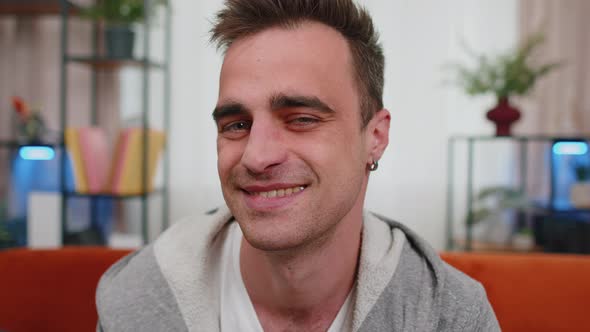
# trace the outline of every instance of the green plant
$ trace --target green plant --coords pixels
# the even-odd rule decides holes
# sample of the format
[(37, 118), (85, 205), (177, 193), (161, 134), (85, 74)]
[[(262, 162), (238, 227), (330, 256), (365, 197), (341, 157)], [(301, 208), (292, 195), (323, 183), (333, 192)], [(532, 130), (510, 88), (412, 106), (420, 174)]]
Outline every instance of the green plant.
[[(92, 6), (81, 9), (81, 15), (87, 18), (97, 20), (101, 20), (108, 24), (119, 24), (126, 25), (142, 21), (146, 15), (146, 9), (144, 6), (144, 0), (99, 0)], [(168, 1), (166, 0), (150, 0), (149, 7), (153, 10), (158, 5), (167, 5)]]
[(534, 236), (534, 230), (527, 226), (520, 229), (516, 232), (517, 234), (525, 236), (530, 236), (530, 237)]
[(527, 37), (520, 46), (513, 50), (501, 55), (491, 58), (485, 55), (477, 55), (472, 52), (468, 53), (475, 58), (477, 62), (476, 67), (472, 69), (460, 64), (452, 64), (450, 68), (454, 70), (456, 78), (456, 82), (468, 95), (475, 95), (492, 93), (498, 98), (506, 98), (515, 95), (524, 95), (530, 91), (538, 79), (551, 71), (561, 65), (560, 63), (551, 63), (540, 65), (534, 65), (530, 63), (533, 52), (543, 43), (545, 38), (542, 34), (538, 33)]
[(475, 224), (500, 213), (507, 209), (526, 209), (531, 207), (529, 200), (523, 192), (509, 187), (499, 186), (495, 186), (482, 189), (476, 196), (473, 203), (474, 207), (471, 217), (467, 222)]

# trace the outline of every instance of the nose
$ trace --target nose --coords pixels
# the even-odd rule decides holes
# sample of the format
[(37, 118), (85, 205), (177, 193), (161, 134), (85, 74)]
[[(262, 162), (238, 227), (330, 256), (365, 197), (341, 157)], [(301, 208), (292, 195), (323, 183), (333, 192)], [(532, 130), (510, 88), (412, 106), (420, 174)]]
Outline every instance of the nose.
[(259, 174), (266, 172), (275, 167), (283, 163), (286, 159), (287, 154), (285, 145), (281, 136), (280, 128), (271, 121), (260, 120), (253, 123), (248, 136), (248, 140), (244, 151), (241, 160), (242, 165), (252, 173)]

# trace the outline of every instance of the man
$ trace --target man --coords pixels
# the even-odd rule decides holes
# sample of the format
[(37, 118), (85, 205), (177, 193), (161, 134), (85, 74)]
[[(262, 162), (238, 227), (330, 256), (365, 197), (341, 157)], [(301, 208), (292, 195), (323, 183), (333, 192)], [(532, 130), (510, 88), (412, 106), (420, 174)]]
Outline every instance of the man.
[(495, 331), (500, 329), (481, 285), (441, 261), (436, 252), (406, 227), (362, 210), (370, 172), (378, 169), (378, 161), (388, 144), (390, 114), (382, 105), (384, 58), (370, 16), (349, 0), (229, 0), (218, 16), (211, 37), (226, 51), (220, 76), (219, 97), (213, 114), (217, 127), (218, 170), (227, 207), (212, 212), (206, 217), (177, 223), (152, 244), (114, 265), (101, 280), (97, 294), (99, 327), (107, 331), (130, 330), (151, 331)]

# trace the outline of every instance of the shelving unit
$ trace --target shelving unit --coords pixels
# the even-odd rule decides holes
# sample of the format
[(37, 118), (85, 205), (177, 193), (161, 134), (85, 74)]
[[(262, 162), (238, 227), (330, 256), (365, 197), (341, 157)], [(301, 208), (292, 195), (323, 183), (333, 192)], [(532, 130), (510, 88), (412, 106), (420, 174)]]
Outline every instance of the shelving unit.
[[(164, 75), (163, 87), (164, 95), (164, 103), (162, 107), (164, 115), (164, 132), (168, 133), (170, 124), (169, 114), (170, 100), (170, 72), (169, 68), (170, 56), (170, 39), (171, 19), (170, 8), (166, 6), (165, 23), (165, 51), (163, 63), (157, 63), (150, 59), (150, 38), (151, 28), (150, 15), (147, 15), (143, 22), (143, 58), (122, 59), (106, 57), (98, 53), (98, 24), (94, 23), (93, 36), (93, 54), (87, 55), (73, 55), (68, 52), (69, 46), (68, 34), (69, 30), (68, 24), (71, 13), (68, 9), (69, 5), (66, 0), (61, 0), (61, 8), (62, 36), (61, 52), (62, 56), (60, 89), (61, 95), (60, 129), (63, 133), (67, 125), (67, 100), (68, 92), (67, 87), (68, 67), (72, 64), (81, 64), (86, 65), (92, 70), (92, 104), (91, 117), (92, 125), (96, 125), (97, 114), (97, 72), (101, 70), (115, 70), (122, 67), (133, 66), (140, 68), (142, 75), (142, 120), (141, 127), (143, 128), (142, 149), (143, 160), (141, 168), (143, 193), (136, 195), (90, 195), (66, 192), (65, 173), (67, 161), (62, 153), (61, 162), (62, 167), (61, 186), (65, 199), (62, 199), (62, 211), (67, 211), (69, 197), (88, 197), (91, 201), (92, 219), (96, 214), (95, 201), (99, 198), (108, 198), (116, 200), (125, 199), (139, 199), (141, 203), (141, 217), (142, 239), (144, 244), (149, 241), (148, 226), (149, 215), (148, 206), (148, 198), (153, 195), (161, 195), (163, 200), (162, 213), (162, 229), (168, 228), (169, 193), (168, 189), (169, 175), (169, 157), (168, 150), (166, 146), (163, 153), (164, 181), (162, 188), (147, 193), (148, 173), (147, 168), (148, 144), (147, 133), (150, 128), (149, 115), (152, 110), (149, 101), (150, 90), (151, 86), (149, 77), (152, 70), (161, 70)], [(64, 240), (68, 233), (68, 227), (67, 213), (62, 213), (62, 232)], [(150, 13), (150, 1), (144, 1), (145, 12)]]
[[(139, 200), (141, 213), (141, 237), (144, 244), (149, 241), (149, 197), (158, 196), (162, 199), (161, 220), (162, 230), (168, 227), (169, 201), (169, 150), (166, 142), (162, 154), (163, 184), (150, 192), (146, 190), (148, 181), (147, 162), (149, 148), (148, 131), (150, 127), (150, 114), (155, 110), (161, 110), (163, 117), (162, 130), (168, 135), (170, 128), (170, 87), (171, 11), (169, 7), (164, 7), (164, 52), (162, 60), (154, 61), (151, 55), (151, 42), (152, 25), (150, 15), (147, 15), (142, 24), (143, 36), (143, 49), (141, 58), (109, 58), (100, 53), (99, 36), (101, 29), (99, 22), (94, 22), (91, 34), (92, 50), (91, 54), (70, 54), (69, 49), (70, 19), (79, 12), (69, 0), (11, 0), (0, 2), (0, 16), (25, 16), (56, 15), (60, 18), (61, 26), (60, 44), (59, 126), (58, 130), (61, 135), (60, 141), (41, 144), (65, 151), (65, 139), (63, 134), (68, 126), (68, 72), (73, 65), (87, 67), (91, 74), (90, 126), (98, 126), (98, 72), (117, 70), (130, 67), (140, 70), (142, 76), (141, 91), (141, 108), (142, 148), (143, 162), (137, 172), (141, 172), (143, 193), (131, 195), (91, 194), (73, 192), (66, 186), (67, 158), (65, 153), (59, 153), (60, 182), (62, 239), (67, 240), (72, 235), (68, 227), (68, 217), (69, 199), (74, 198), (86, 198), (90, 200), (90, 218), (93, 225), (98, 212), (96, 201), (107, 199), (115, 201)], [(162, 105), (150, 105), (150, 95), (152, 87), (163, 91)], [(162, 86), (154, 87), (149, 74), (158, 70), (163, 76)], [(0, 147), (14, 151), (22, 145), (16, 141), (2, 141)], [(150, 12), (148, 6), (153, 2), (145, 0), (146, 12)]]
[[(519, 251), (510, 245), (501, 245), (477, 242), (473, 238), (474, 198), (474, 151), (477, 145), (484, 143), (509, 142), (517, 147), (518, 171), (518, 182), (515, 186), (522, 192), (526, 194), (528, 174), (527, 164), (529, 159), (528, 148), (531, 143), (551, 143), (557, 140), (583, 140), (590, 141), (590, 137), (584, 135), (567, 137), (558, 137), (543, 135), (517, 136), (504, 137), (492, 136), (477, 136), (458, 135), (449, 137), (447, 145), (447, 176), (446, 243), (446, 250), (485, 251)], [(455, 236), (454, 227), (455, 213), (454, 209), (455, 195), (455, 150), (458, 143), (466, 144), (467, 171), (465, 175), (466, 185), (466, 219), (464, 224), (466, 230), (464, 239), (460, 239)], [(556, 209), (554, 205), (554, 195), (555, 179), (550, 175), (550, 184), (551, 190), (547, 199), (549, 203), (544, 209), (551, 213), (563, 212)], [(590, 213), (590, 209), (576, 209), (572, 208), (564, 212), (570, 213)], [(531, 249), (537, 251), (544, 250), (538, 246)], [(500, 158), (505, 156), (497, 156)]]
[(145, 58), (141, 59), (115, 59), (102, 56), (66, 56), (66, 62), (77, 63), (93, 67), (97, 70), (107, 70), (118, 69), (122, 67), (143, 67), (153, 69), (165, 69), (167, 65), (151, 61)]

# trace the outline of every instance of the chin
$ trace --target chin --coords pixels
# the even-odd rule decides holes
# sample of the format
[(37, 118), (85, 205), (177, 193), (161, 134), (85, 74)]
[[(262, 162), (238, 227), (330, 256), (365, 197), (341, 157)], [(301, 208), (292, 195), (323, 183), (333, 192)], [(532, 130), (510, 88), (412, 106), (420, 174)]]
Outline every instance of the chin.
[(250, 222), (246, 221), (240, 222), (240, 226), (243, 232), (245, 240), (253, 247), (259, 250), (266, 251), (285, 251), (301, 247), (310, 241), (310, 237), (297, 231), (297, 227), (288, 227), (294, 224), (286, 225), (280, 222), (273, 222), (273, 226), (269, 226), (268, 222)]
[(249, 243), (250, 246), (258, 250), (268, 252), (277, 252), (288, 251), (296, 248), (299, 246), (297, 243), (293, 243), (278, 241), (275, 239), (262, 239), (256, 237), (244, 236), (245, 240)]

